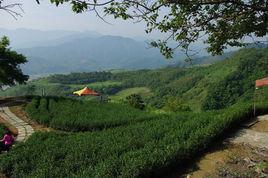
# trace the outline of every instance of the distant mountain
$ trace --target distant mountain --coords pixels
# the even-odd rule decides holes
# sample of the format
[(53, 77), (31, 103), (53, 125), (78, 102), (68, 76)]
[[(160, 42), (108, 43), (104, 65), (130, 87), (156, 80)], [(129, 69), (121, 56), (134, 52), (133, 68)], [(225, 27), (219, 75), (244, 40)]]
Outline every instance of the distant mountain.
[(153, 68), (157, 68), (176, 63), (180, 58), (180, 60), (185, 56), (176, 56), (176, 60), (167, 60), (159, 53), (158, 49), (147, 49), (147, 44), (144, 42), (118, 36), (103, 36), (91, 38), (86, 37), (71, 40), (71, 35), (68, 41), (58, 45), (43, 47), (38, 47), (22, 49), (18, 49), (17, 51), (27, 56), (29, 62), (25, 65), (21, 67), (25, 73), (31, 74), (54, 73), (60, 73), (91, 71), (113, 69), (132, 69)]
[(5, 36), (3, 35), (8, 36), (11, 42), (12, 46), (12, 48), (30, 48), (38, 46), (50, 46), (60, 44), (64, 42), (79, 38), (88, 37), (97, 37), (102, 35), (98, 33), (93, 31), (78, 32), (76, 31), (52, 30), (46, 31), (39, 30), (27, 29), (22, 28), (13, 30), (12, 30), (1, 28), (0, 29), (0, 37)]
[[(0, 36), (7, 35), (10, 39), (12, 48), (21, 53), (27, 56), (28, 62), (27, 64), (22, 66), (23, 71), (28, 74), (37, 76), (54, 73), (85, 72), (100, 70), (119, 69), (135, 69), (156, 68), (173, 65), (184, 66), (189, 66), (190, 63), (184, 63), (185, 54), (179, 52), (175, 55), (173, 60), (167, 60), (160, 54), (158, 49), (148, 49), (148, 44), (145, 44), (146, 38), (142, 37), (137, 37), (134, 39), (117, 36), (105, 36), (97, 32), (91, 31), (82, 32), (58, 30), (46, 31), (26, 29), (7, 30), (7, 29), (0, 28)], [(205, 64), (212, 63), (216, 61), (224, 59), (226, 57), (201, 57), (195, 56), (195, 60), (192, 61), (192, 64)], [(201, 51), (199, 55), (203, 56), (208, 54)], [(198, 49), (198, 44), (192, 47)]]

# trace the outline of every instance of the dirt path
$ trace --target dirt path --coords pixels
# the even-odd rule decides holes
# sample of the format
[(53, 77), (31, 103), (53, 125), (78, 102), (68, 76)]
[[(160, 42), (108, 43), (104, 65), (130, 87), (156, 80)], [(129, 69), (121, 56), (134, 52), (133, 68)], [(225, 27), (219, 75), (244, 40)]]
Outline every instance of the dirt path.
[(197, 161), (194, 171), (189, 170), (185, 177), (188, 175), (192, 178), (213, 177), (239, 177), (243, 178), (250, 177), (268, 177), (268, 115), (263, 116), (259, 116), (254, 122), (243, 125), (244, 129), (240, 130), (231, 138), (227, 139), (221, 148), (206, 154)]
[(229, 140), (233, 143), (246, 143), (256, 147), (264, 147), (268, 149), (268, 115), (263, 115), (265, 116), (259, 116), (256, 122), (251, 126), (247, 129), (243, 129), (237, 133), (235, 137), (232, 139)]
[(16, 128), (17, 132), (17, 134), (16, 141), (20, 142), (28, 140), (26, 139), (35, 132), (34, 131), (34, 130), (31, 125), (30, 125), (26, 122), (23, 120), (19, 118), (14, 114), (10, 111), (9, 107), (8, 107), (4, 104), (3, 103), (0, 107), (0, 117), (6, 121), (9, 125)]

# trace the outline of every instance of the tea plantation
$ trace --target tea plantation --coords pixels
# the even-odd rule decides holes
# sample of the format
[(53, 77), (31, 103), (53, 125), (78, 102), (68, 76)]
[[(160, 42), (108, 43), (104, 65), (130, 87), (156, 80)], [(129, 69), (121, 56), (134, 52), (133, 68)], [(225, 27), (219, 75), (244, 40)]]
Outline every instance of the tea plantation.
[(114, 127), (119, 125), (123, 125), (145, 120), (153, 119), (153, 115), (147, 112), (136, 109), (129, 106), (113, 103), (106, 103), (87, 101), (81, 101), (70, 99), (64, 98), (50, 97), (42, 98), (38, 97), (34, 99), (27, 105), (26, 110), (31, 117), (33, 119), (42, 124), (59, 129), (70, 131), (81, 131), (101, 129), (105, 128)]
[(2, 138), (2, 136), (3, 136), (5, 131), (5, 127), (1, 125), (0, 126), (0, 138)]
[[(175, 166), (179, 165), (210, 145), (216, 139), (224, 134), (229, 129), (252, 115), (252, 105), (247, 103), (241, 103), (224, 110), (199, 113), (186, 113), (158, 116), (151, 120), (147, 120), (126, 126), (121, 126), (100, 131), (71, 133), (54, 132), (46, 133), (35, 133), (26, 143), (18, 145), (7, 154), (0, 155), (0, 170), (9, 177), (115, 177), (158, 177), (169, 172)], [(257, 106), (257, 111), (262, 112), (268, 109), (268, 103), (263, 103)], [(67, 103), (71, 101), (66, 100)]]

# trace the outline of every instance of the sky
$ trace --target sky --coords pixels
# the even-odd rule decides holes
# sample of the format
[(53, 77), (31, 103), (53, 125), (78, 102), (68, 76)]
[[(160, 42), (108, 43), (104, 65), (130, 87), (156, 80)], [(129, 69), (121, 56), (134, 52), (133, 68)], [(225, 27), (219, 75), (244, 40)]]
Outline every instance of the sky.
[[(96, 31), (102, 34), (107, 35), (116, 35), (130, 37), (135, 37), (158, 38), (162, 35), (157, 32), (150, 34), (149, 35), (145, 33), (145, 23), (135, 23), (129, 20), (126, 21), (118, 19), (113, 19), (112, 17), (108, 17), (105, 19), (113, 25), (110, 25), (104, 22), (93, 13), (95, 12), (85, 12), (81, 14), (76, 14), (71, 10), (71, 6), (67, 4), (57, 7), (49, 2), (49, 0), (41, 0), (39, 6), (35, 0), (6, 0), (7, 3), (18, 2), (24, 5), (22, 7), (24, 11), (20, 13), (23, 15), (16, 20), (10, 15), (6, 12), (0, 11), (0, 28), (13, 29), (22, 28), (44, 30), (60, 30), (83, 31)], [(19, 9), (16, 10), (19, 11)]]
[[(24, 12), (21, 11), (22, 17), (18, 17), (17, 20), (7, 13), (3, 11), (0, 11), (0, 28), (12, 29), (23, 28), (29, 29), (48, 30), (59, 30), (82, 31), (95, 31), (104, 35), (114, 35), (128, 37), (135, 39), (135, 38), (146, 39), (154, 39), (152, 40), (162, 39), (168, 36), (168, 34), (162, 34), (158, 31), (148, 34), (145, 33), (146, 24), (144, 22), (136, 23), (130, 20), (124, 21), (125, 20), (115, 19), (111, 16), (107, 16), (106, 20), (113, 24), (111, 25), (106, 23), (96, 16), (95, 12), (86, 12), (79, 14), (74, 13), (71, 9), (70, 4), (66, 3), (57, 7), (53, 4), (50, 3), (50, 0), (40, 0), (41, 5), (37, 5), (36, 0), (5, 0), (4, 2), (10, 3), (14, 2), (23, 4), (22, 8)], [(195, 45), (204, 50), (206, 46), (201, 40), (195, 43)], [(15, 9), (19, 12), (21, 10)]]

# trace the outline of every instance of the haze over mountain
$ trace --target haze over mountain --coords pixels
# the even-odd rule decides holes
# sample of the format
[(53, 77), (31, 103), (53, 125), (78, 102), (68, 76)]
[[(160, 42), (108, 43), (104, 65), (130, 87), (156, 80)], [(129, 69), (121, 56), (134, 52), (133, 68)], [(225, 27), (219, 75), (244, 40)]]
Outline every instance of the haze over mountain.
[(152, 68), (160, 67), (175, 63), (175, 60), (171, 61), (164, 59), (157, 49), (146, 49), (146, 42), (139, 42), (129, 38), (125, 38), (117, 36), (102, 36), (100, 37), (92, 38), (86, 37), (72, 40), (55, 46), (37, 47), (17, 50), (28, 57), (29, 62), (22, 67), (25, 72), (29, 74), (54, 73), (65, 73), (77, 71), (90, 71), (112, 69), (129, 69)]
[(46, 31), (29, 29), (21, 28), (12, 30), (8, 29), (0, 28), (0, 36), (8, 36), (11, 42), (11, 47), (16, 49), (19, 48), (30, 48), (38, 46), (50, 46), (62, 43), (73, 39), (87, 37), (94, 37), (101, 36), (101, 34), (97, 32), (93, 31), (86, 31), (82, 32), (62, 30), (52, 30)]
[[(114, 69), (134, 69), (157, 68), (163, 67), (169, 65), (185, 65), (184, 59), (187, 57), (182, 53), (177, 53), (173, 60), (167, 60), (160, 54), (159, 49), (152, 48), (148, 48), (148, 45), (145, 41), (146, 38), (140, 37), (134, 39), (118, 36), (113, 36), (103, 35), (97, 32), (91, 31), (80, 32), (74, 31), (63, 31), (59, 30), (47, 31), (23, 29), (9, 30), (0, 28), (0, 36), (7, 35), (10, 39), (12, 48), (26, 56), (29, 62), (22, 66), (23, 72), (30, 75), (41, 75), (53, 73), (87, 72)], [(194, 59), (193, 64), (205, 64), (226, 58), (225, 57), (207, 58)], [(207, 54), (201, 53), (199, 55), (203, 56)]]

